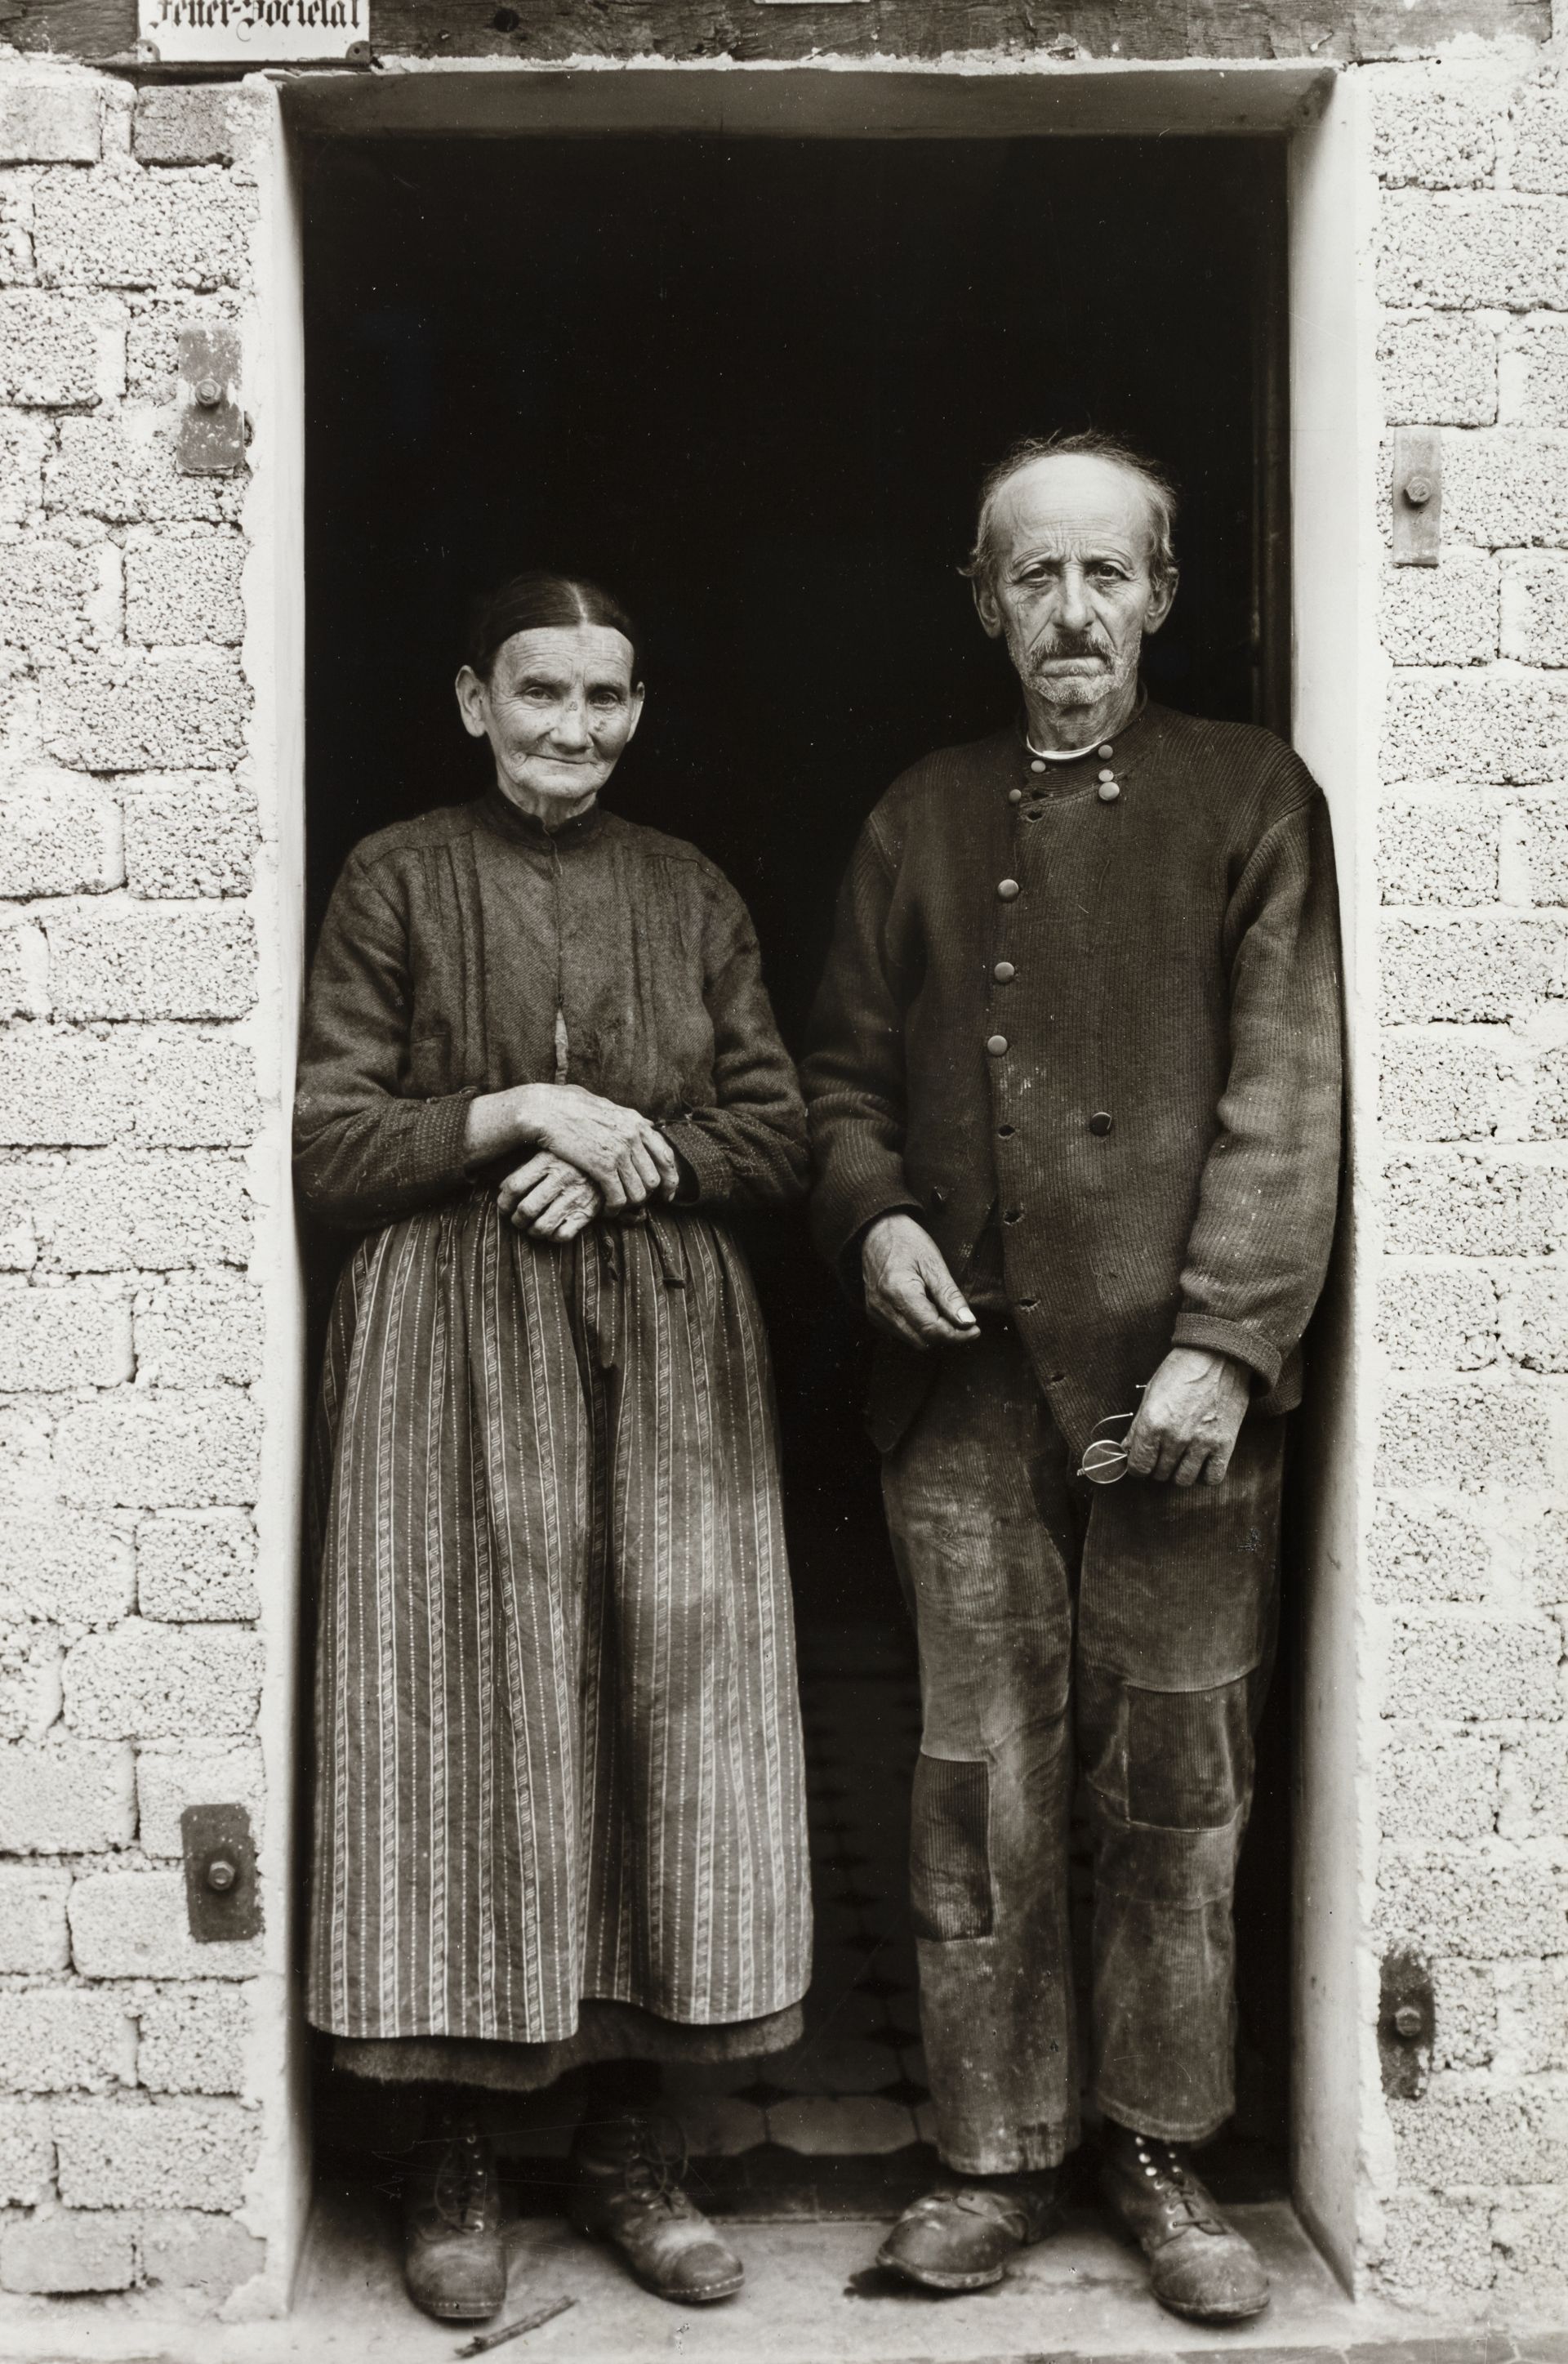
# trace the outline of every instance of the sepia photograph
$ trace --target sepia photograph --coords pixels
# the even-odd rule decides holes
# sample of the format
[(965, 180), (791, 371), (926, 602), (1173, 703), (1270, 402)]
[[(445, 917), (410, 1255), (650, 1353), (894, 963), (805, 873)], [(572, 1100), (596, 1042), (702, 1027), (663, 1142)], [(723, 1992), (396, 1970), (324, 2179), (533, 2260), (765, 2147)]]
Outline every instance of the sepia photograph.
[(0, 2364), (1568, 2364), (1568, 63), (1548, 0), (0, 0)]

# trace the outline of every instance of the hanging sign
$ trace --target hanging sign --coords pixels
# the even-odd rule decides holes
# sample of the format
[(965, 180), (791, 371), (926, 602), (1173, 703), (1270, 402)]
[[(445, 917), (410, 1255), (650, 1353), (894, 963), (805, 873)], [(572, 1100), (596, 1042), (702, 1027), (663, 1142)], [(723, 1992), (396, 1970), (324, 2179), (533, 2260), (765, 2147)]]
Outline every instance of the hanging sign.
[(261, 64), (341, 60), (369, 41), (369, 0), (139, 0), (139, 42), (161, 62)]

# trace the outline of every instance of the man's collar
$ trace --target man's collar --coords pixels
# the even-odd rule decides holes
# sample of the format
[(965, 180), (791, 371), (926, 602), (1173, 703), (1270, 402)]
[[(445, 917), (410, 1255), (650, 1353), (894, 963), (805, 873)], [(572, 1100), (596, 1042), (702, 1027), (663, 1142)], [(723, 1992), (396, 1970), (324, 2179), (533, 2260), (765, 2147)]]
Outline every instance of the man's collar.
[(1140, 678), (1135, 704), (1126, 721), (1106, 737), (1092, 740), (1080, 748), (1059, 753), (1036, 747), (1030, 740), (1027, 708), (1020, 713), (1018, 728), (1024, 754), (1053, 767), (1095, 758), (1106, 760), (1122, 752), (1130, 737), (1142, 723), (1149, 705), (1148, 689)]

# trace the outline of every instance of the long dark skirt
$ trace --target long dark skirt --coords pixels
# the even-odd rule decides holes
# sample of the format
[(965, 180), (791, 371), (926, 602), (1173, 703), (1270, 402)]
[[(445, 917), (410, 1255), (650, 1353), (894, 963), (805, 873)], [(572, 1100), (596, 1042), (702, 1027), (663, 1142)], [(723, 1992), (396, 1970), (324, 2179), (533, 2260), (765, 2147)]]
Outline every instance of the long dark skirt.
[(310, 2018), (344, 2037), (442, 2035), (530, 2044), (572, 2036), (583, 1998), (614, 1999), (694, 2026), (760, 2018), (796, 2002), (808, 1979), (810, 1924), (800, 1731), (768, 1354), (743, 1257), (720, 1225), (696, 1214), (594, 1228), (568, 1248), (535, 1244), (503, 1222), (492, 1194), (395, 1224), (360, 1244), (338, 1288), (317, 1422), (317, 1489), (321, 1596)]

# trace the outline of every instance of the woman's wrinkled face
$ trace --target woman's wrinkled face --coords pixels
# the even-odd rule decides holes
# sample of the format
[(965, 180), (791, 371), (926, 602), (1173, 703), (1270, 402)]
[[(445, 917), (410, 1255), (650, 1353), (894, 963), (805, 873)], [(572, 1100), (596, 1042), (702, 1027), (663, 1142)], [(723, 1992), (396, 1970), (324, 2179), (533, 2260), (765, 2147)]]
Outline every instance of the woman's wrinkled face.
[(498, 787), (517, 807), (545, 820), (562, 820), (587, 808), (609, 777), (639, 723), (644, 690), (633, 678), (633, 650), (621, 633), (606, 626), (583, 625), (533, 629), (515, 634), (496, 652), (486, 680), (465, 664), (455, 686), (465, 727), (472, 736), (488, 738), (494, 756)]

